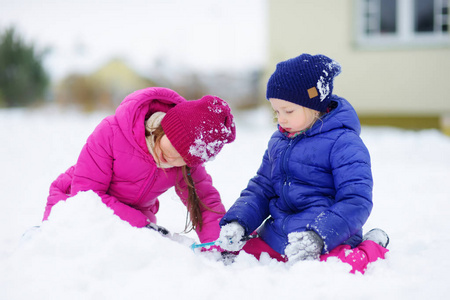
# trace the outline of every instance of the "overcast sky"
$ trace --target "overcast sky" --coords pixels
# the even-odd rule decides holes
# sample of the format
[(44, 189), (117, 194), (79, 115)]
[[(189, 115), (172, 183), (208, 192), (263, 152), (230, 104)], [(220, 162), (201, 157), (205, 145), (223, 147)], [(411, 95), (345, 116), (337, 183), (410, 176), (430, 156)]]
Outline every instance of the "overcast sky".
[(156, 60), (164, 61), (173, 68), (191, 68), (204, 70), (221, 69), (245, 69), (261, 65), (266, 57), (266, 0), (117, 0), (113, 1), (97, 0), (0, 0), (0, 30), (13, 25), (22, 36), (36, 44), (39, 49), (46, 47), (52, 49), (46, 59), (46, 64), (54, 79), (60, 78), (72, 71), (92, 71), (115, 56), (122, 58), (143, 74), (149, 73)]

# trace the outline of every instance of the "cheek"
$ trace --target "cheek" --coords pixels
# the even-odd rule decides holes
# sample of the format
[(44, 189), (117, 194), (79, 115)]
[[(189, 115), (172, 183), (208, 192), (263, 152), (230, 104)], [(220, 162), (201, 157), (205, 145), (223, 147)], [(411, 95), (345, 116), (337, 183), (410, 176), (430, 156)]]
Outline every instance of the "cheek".
[(310, 124), (312, 122), (313, 118), (312, 114), (308, 113), (307, 111), (303, 111), (302, 116), (303, 123), (308, 124)]
[(295, 122), (297, 124), (304, 124), (306, 120), (305, 119), (306, 116), (305, 115), (303, 112), (298, 112), (300, 113), (294, 114), (296, 115), (291, 118), (293, 122)]
[(174, 148), (173, 147), (168, 139), (166, 139), (162, 138), (160, 144), (160, 149), (164, 155), (170, 155), (172, 152)]
[(306, 112), (304, 118), (305, 124), (311, 124), (313, 119), (311, 115), (310, 114), (306, 114)]

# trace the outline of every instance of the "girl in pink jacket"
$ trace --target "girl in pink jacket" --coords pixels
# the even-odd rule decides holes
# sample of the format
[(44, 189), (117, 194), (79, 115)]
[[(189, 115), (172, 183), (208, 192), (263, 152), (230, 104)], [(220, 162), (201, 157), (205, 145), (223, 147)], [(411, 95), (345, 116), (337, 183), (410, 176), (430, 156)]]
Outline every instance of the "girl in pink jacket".
[(198, 100), (188, 101), (170, 89), (154, 87), (137, 91), (127, 96), (117, 109), (115, 114), (102, 120), (89, 137), (80, 154), (76, 164), (58, 177), (51, 185), (43, 220), (47, 220), (53, 206), (58, 202), (75, 195), (80, 191), (92, 190), (97, 193), (105, 204), (113, 210), (115, 214), (135, 227), (152, 227), (156, 222), (156, 215), (159, 207), (158, 196), (174, 186), (177, 193), (189, 211), (191, 225), (196, 231), (202, 243), (216, 240), (220, 234), (219, 221), (225, 212), (219, 193), (212, 185), (212, 181), (202, 164), (216, 156), (225, 144), (235, 140), (235, 127), (232, 114), (226, 102), (217, 97), (207, 95)]

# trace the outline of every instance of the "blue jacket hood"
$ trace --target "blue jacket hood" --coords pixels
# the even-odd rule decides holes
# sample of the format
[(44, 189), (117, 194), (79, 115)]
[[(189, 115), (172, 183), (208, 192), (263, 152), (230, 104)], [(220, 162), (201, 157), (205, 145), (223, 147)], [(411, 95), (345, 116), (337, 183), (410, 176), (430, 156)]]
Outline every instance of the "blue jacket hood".
[(359, 119), (356, 112), (352, 106), (347, 100), (336, 95), (332, 95), (331, 100), (334, 105), (338, 105), (331, 112), (327, 114), (320, 120), (315, 123), (311, 129), (306, 132), (306, 135), (311, 136), (315, 135), (336, 129), (344, 128), (352, 130), (359, 136), (361, 132), (361, 128), (360, 124)]

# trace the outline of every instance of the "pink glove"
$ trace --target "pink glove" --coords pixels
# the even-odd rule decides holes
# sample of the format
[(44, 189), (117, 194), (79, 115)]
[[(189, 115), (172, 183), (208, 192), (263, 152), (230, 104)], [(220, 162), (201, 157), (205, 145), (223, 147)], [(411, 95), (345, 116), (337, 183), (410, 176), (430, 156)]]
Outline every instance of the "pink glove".
[(216, 245), (213, 245), (211, 246), (202, 247), (201, 249), (201, 252), (219, 252), (221, 253), (225, 251), (226, 250), (223, 250), (220, 246)]

